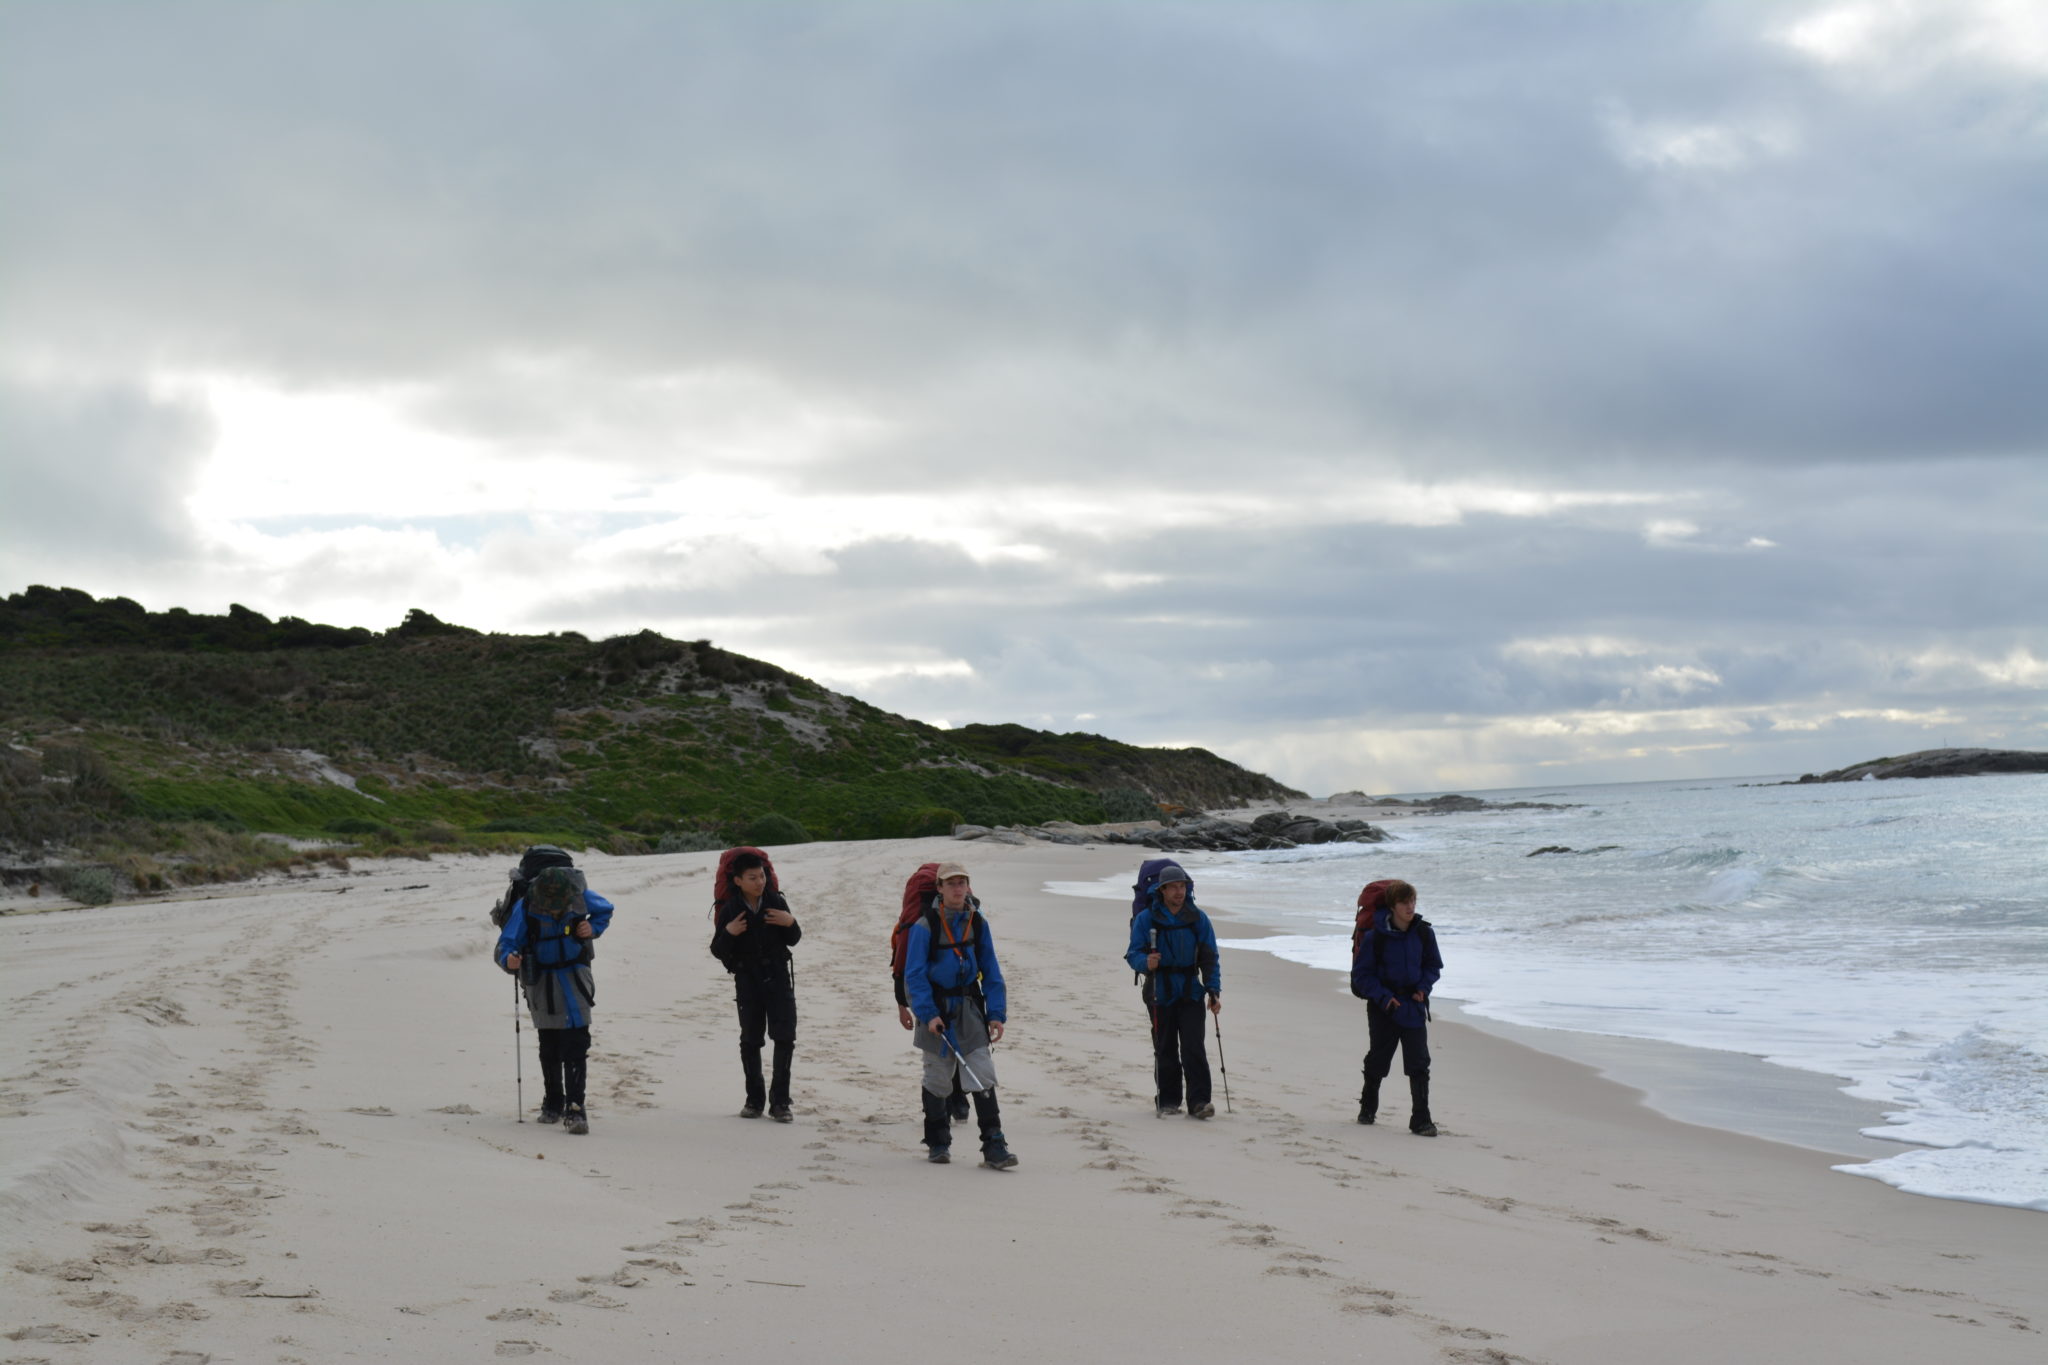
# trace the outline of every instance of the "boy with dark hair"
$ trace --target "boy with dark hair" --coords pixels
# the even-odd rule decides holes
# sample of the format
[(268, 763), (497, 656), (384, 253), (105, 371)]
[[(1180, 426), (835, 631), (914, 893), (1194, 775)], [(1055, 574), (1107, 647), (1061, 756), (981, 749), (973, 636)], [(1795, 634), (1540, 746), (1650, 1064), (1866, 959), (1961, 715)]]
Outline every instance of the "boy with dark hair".
[(1364, 1083), (1357, 1122), (1375, 1124), (1381, 1080), (1389, 1074), (1394, 1050), (1400, 1048), (1411, 1093), (1410, 1133), (1422, 1136), (1437, 1137), (1429, 1105), (1430, 1056), (1427, 1043), (1428, 997), (1443, 967), (1433, 927), (1417, 913), (1417, 890), (1404, 881), (1393, 881), (1380, 892), (1380, 910), (1354, 956), (1351, 977), (1352, 994), (1369, 1001), (1369, 1049), (1363, 1064)]
[(1001, 1130), (991, 1046), (1003, 1036), (1006, 1017), (1006, 986), (985, 917), (972, 905), (969, 874), (961, 864), (946, 862), (936, 868), (939, 903), (909, 927), (902, 980), (917, 1026), (913, 1037), (923, 1057), (921, 1096), (928, 1161), (939, 1165), (950, 1161), (951, 1122), (947, 1100), (957, 1082), (972, 1097), (985, 1165), (1001, 1171), (1018, 1165)]
[[(738, 848), (721, 857), (711, 950), (733, 977), (740, 1028), (740, 1048), (746, 1091), (741, 1117), (758, 1118), (765, 1107), (774, 1121), (792, 1122), (790, 1089), (796, 1018), (791, 948), (801, 940), (801, 927), (774, 882), (773, 869), (765, 854), (755, 848)], [(764, 1035), (774, 1041), (772, 1080), (764, 1085), (761, 1057)]]
[(1153, 1014), (1157, 1094), (1156, 1113), (1160, 1118), (1180, 1111), (1184, 1078), (1188, 1117), (1205, 1120), (1214, 1116), (1203, 1009), (1220, 1014), (1220, 962), (1213, 924), (1194, 902), (1191, 877), (1177, 863), (1167, 862), (1156, 869), (1145, 908), (1132, 917), (1126, 959), (1133, 969), (1146, 973), (1146, 1000)]
[(585, 1087), (592, 1010), (594, 1006), (593, 941), (607, 930), (614, 908), (606, 898), (588, 891), (579, 872), (556, 865), (542, 869), (508, 913), (493, 955), (506, 972), (518, 975), (538, 1040), (544, 1095), (539, 1121), (544, 1124), (562, 1123), (569, 1134), (588, 1133)]

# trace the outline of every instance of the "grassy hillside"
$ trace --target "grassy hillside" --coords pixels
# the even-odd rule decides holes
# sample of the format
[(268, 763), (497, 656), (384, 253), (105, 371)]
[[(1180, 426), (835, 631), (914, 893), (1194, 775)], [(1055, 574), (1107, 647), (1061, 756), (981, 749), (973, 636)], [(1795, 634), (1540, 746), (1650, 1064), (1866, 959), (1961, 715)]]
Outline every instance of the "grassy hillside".
[(937, 833), (961, 819), (987, 824), (1144, 817), (1160, 804), (1205, 805), (1300, 794), (1201, 750), (1149, 750), (1086, 734), (1055, 735), (1004, 724), (945, 731), (885, 712), (760, 660), (647, 632), (592, 643), (580, 635), (490, 636), (415, 612), (383, 634), (267, 618), (237, 606), (224, 616), (147, 612), (132, 602), (37, 586), (0, 603), (0, 850), (28, 862), (60, 849), (118, 864), (130, 882), (231, 874), (234, 861), (279, 856), (250, 831), (342, 840), (362, 851), (513, 847), (537, 839), (624, 851)]

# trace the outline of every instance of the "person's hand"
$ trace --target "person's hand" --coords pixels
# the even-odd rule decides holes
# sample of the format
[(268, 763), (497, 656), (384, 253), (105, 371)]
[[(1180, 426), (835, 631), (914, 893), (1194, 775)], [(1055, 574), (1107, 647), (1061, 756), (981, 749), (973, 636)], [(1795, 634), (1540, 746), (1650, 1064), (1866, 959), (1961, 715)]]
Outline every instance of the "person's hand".
[(1389, 1013), (1399, 1008), (1400, 1002), (1399, 998), (1390, 996), (1386, 1003), (1386, 1008)]
[(989, 1021), (988, 1026), (989, 1039), (991, 1043), (999, 1042), (1002, 1038), (1006, 1027), (1002, 1021)]
[(942, 1037), (945, 1031), (945, 1019), (941, 1016), (933, 1018), (928, 1027), (929, 1032), (936, 1037)]
[(1160, 963), (1160, 956), (1156, 951), (1148, 954), (1146, 961), (1148, 971), (1156, 971)]
[(522, 964), (522, 955), (517, 952), (512, 952), (504, 960), (504, 966), (507, 971), (512, 972), (518, 971)]
[(1426, 1003), (1426, 997), (1424, 991), (1418, 990), (1413, 993), (1411, 998), (1418, 1003)]
[(747, 929), (747, 917), (743, 914), (736, 916), (725, 925), (725, 932), (736, 936), (745, 933)]
[(916, 1027), (913, 1013), (907, 1005), (899, 1005), (899, 1020), (904, 1030), (912, 1030)]
[(787, 927), (796, 923), (796, 918), (790, 910), (779, 908), (770, 908), (765, 913), (766, 923), (780, 927)]
[(1208, 998), (1208, 1006), (1212, 1014), (1219, 1014), (1222, 1007), (1221, 999), (1219, 994), (1211, 994)]
[(573, 931), (576, 938), (587, 941), (595, 938), (595, 930), (588, 920), (578, 920)]

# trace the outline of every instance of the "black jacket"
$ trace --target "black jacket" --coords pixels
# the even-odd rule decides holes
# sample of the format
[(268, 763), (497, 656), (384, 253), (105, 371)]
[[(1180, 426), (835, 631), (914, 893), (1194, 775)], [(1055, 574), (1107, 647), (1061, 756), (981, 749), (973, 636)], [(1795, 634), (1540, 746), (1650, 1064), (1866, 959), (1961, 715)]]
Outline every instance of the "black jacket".
[(790, 909), (780, 892), (768, 891), (763, 894), (758, 911), (754, 912), (747, 931), (735, 936), (725, 928), (734, 918), (749, 914), (744, 898), (736, 895), (719, 904), (710, 947), (712, 953), (730, 973), (761, 977), (778, 977), (786, 974), (784, 965), (791, 961), (790, 949), (801, 940), (801, 925), (776, 926), (765, 923), (765, 912), (771, 908)]

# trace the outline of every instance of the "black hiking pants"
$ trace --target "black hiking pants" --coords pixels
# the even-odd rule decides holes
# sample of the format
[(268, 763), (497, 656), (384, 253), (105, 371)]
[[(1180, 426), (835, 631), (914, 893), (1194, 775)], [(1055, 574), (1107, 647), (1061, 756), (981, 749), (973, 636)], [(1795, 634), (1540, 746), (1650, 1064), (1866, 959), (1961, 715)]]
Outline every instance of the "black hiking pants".
[(1186, 1104), (1190, 1110), (1212, 1102), (1212, 1081), (1206, 1053), (1206, 999), (1173, 1001), (1156, 1007), (1155, 1056), (1160, 1105), (1172, 1107), (1182, 1104), (1184, 1075)]
[(544, 1088), (544, 1108), (560, 1112), (568, 1102), (582, 1107), (585, 1100), (586, 1063), (591, 1044), (590, 1028), (585, 1026), (576, 1028), (536, 1029)]
[[(756, 1109), (789, 1107), (792, 1062), (797, 1020), (793, 986), (785, 965), (778, 964), (769, 975), (754, 975), (744, 971), (734, 974), (736, 1007), (740, 1026), (740, 1051), (745, 1079), (747, 1104)], [(764, 1037), (774, 1040), (772, 1081), (764, 1082), (761, 1056)]]
[(1404, 1027), (1389, 1019), (1384, 1007), (1376, 1007), (1369, 1012), (1369, 1049), (1362, 1068), (1369, 1083), (1390, 1074), (1393, 1054), (1398, 1046), (1402, 1054), (1404, 1075), (1428, 1078), (1430, 1065), (1426, 1026)]

